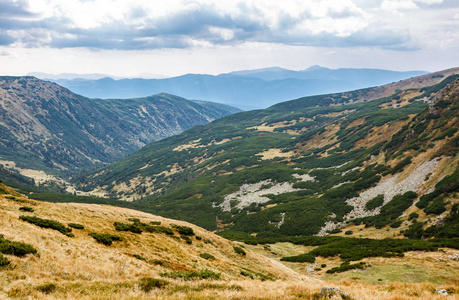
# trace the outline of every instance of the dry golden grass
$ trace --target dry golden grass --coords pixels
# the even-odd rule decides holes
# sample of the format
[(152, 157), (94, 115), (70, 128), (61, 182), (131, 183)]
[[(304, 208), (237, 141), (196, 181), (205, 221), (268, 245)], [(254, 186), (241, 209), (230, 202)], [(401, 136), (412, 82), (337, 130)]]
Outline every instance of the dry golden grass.
[[(0, 269), (0, 299), (204, 299), (318, 299), (318, 293), (323, 286), (336, 287), (350, 294), (356, 299), (443, 299), (435, 294), (435, 288), (447, 288), (457, 293), (452, 284), (452, 279), (444, 280), (442, 284), (412, 283), (401, 283), (371, 284), (361, 279), (349, 280), (346, 272), (337, 280), (322, 281), (323, 275), (312, 278), (305, 276), (304, 265), (291, 263), (286, 266), (279, 262), (281, 256), (299, 254), (311, 248), (284, 243), (271, 245), (268, 252), (263, 246), (246, 246), (247, 255), (243, 256), (235, 253), (233, 247), (236, 243), (224, 239), (199, 227), (183, 222), (167, 219), (141, 212), (122, 208), (99, 205), (60, 203), (56, 204), (33, 201), (9, 189), (10, 195), (0, 195), (0, 234), (11, 240), (29, 243), (38, 250), (38, 255), (28, 255), (22, 258), (5, 255), (17, 267)], [(127, 218), (138, 218), (143, 222), (160, 221), (163, 226), (174, 224), (189, 226), (203, 240), (194, 240), (190, 246), (182, 239), (155, 233), (138, 234), (114, 231), (114, 221), (129, 223)], [(195, 271), (209, 269), (221, 274), (221, 280), (199, 280), (185, 281), (177, 279), (163, 278), (169, 283), (163, 288), (155, 288), (146, 293), (141, 287), (140, 279), (144, 277), (161, 278), (160, 274), (174, 270)], [(85, 230), (74, 229), (75, 238), (70, 238), (52, 229), (44, 229), (18, 219), (22, 213), (59, 221), (64, 224), (73, 223), (84, 224)], [(120, 242), (114, 242), (112, 246), (104, 246), (88, 236), (89, 232), (117, 234), (125, 239)], [(438, 268), (438, 275), (449, 270), (449, 277), (457, 276), (457, 266), (448, 263), (445, 270)], [(22, 206), (34, 207), (35, 212), (27, 214), (18, 210)], [(212, 254), (217, 260), (207, 260), (200, 257), (201, 252)], [(251, 270), (254, 280), (242, 275), (240, 270)], [(339, 264), (339, 259), (326, 261), (329, 267)], [(437, 257), (432, 257), (427, 261), (429, 268), (435, 264)], [(413, 256), (410, 261), (419, 264), (423, 262), (421, 258)], [(148, 261), (142, 261), (132, 256), (137, 253)], [(259, 274), (275, 279), (261, 281)], [(165, 266), (157, 265), (152, 261), (163, 261)], [(367, 261), (377, 267), (381, 264), (376, 261)], [(457, 294), (453, 294), (447, 299), (458, 299)], [(208, 239), (213, 243), (204, 243)], [(293, 267), (297, 272), (287, 267)]]

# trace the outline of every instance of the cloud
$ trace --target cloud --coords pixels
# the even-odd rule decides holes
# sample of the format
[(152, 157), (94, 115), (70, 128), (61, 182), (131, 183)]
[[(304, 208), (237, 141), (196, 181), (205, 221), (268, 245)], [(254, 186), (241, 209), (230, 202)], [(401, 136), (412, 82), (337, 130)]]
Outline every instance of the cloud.
[(0, 12), (0, 17), (3, 16), (11, 17), (12, 16), (33, 16), (34, 14), (29, 11), (28, 10), (28, 5), (27, 1), (22, 0), (18, 1), (4, 0), (0, 0), (0, 5), (1, 9)]
[(14, 38), (7, 34), (7, 33), (0, 31), (0, 46), (4, 46), (12, 44), (14, 42)]
[[(28, 47), (74, 48), (79, 47), (98, 49), (140, 49), (203, 47), (219, 45), (230, 45), (254, 42), (287, 44), (292, 45), (334, 47), (366, 46), (405, 47), (410, 37), (409, 31), (404, 28), (390, 28), (389, 21), (383, 23), (368, 7), (362, 8), (350, 0), (244, 0), (160, 0), (156, 1), (140, 0), (28, 0), (11, 1), (0, 0), (0, 5), (4, 5), (8, 13), (0, 12), (0, 44)], [(443, 0), (384, 0), (379, 9), (396, 14), (417, 9), (422, 5), (439, 4)]]

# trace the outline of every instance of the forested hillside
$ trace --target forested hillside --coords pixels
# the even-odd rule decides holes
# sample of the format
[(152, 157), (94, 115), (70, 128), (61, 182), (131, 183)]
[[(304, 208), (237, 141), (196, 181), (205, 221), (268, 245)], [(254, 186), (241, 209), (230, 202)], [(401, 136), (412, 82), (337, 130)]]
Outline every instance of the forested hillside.
[[(212, 230), (228, 230), (255, 234), (260, 237), (333, 234), (350, 225), (366, 224), (362, 234), (374, 234), (373, 230), (389, 229), (391, 235), (410, 236), (412, 231), (422, 231), (442, 220), (437, 226), (456, 226), (456, 206), (458, 151), (458, 111), (457, 106), (458, 76), (441, 77), (442, 81), (435, 85), (419, 87), (420, 79), (397, 83), (403, 90), (392, 86), (331, 95), (309, 97), (283, 103), (264, 110), (241, 113), (226, 117), (208, 125), (196, 127), (180, 135), (149, 145), (127, 158), (78, 180), (81, 188), (103, 192), (115, 199), (134, 201), (133, 205), (139, 209), (186, 220)], [(364, 100), (386, 93), (392, 89), (394, 93), (372, 101)], [(434, 236), (442, 230), (437, 228), (427, 235)]]

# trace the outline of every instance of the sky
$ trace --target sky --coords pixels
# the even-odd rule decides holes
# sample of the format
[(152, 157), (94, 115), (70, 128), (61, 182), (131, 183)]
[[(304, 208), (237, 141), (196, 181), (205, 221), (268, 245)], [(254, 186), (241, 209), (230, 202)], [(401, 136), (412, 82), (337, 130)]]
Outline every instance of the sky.
[(0, 0), (0, 75), (25, 75), (31, 72), (42, 72), (51, 74), (70, 73), (88, 74), (99, 73), (122, 77), (148, 76), (175, 76), (188, 73), (217, 74), (234, 71), (277, 66), (298, 71), (316, 65), (332, 68), (376, 68), (402, 71), (415, 70), (435, 71), (459, 66), (459, 0), (164, 0)]

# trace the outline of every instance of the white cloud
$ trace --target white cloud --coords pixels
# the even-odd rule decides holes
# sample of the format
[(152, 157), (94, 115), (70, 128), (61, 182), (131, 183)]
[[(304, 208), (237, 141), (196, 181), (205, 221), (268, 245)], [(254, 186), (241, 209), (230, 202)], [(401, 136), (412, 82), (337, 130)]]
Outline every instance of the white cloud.
[(381, 9), (389, 11), (392, 13), (397, 14), (401, 14), (403, 10), (404, 11), (409, 10), (419, 9), (419, 7), (417, 6), (413, 0), (384, 0), (381, 4)]

